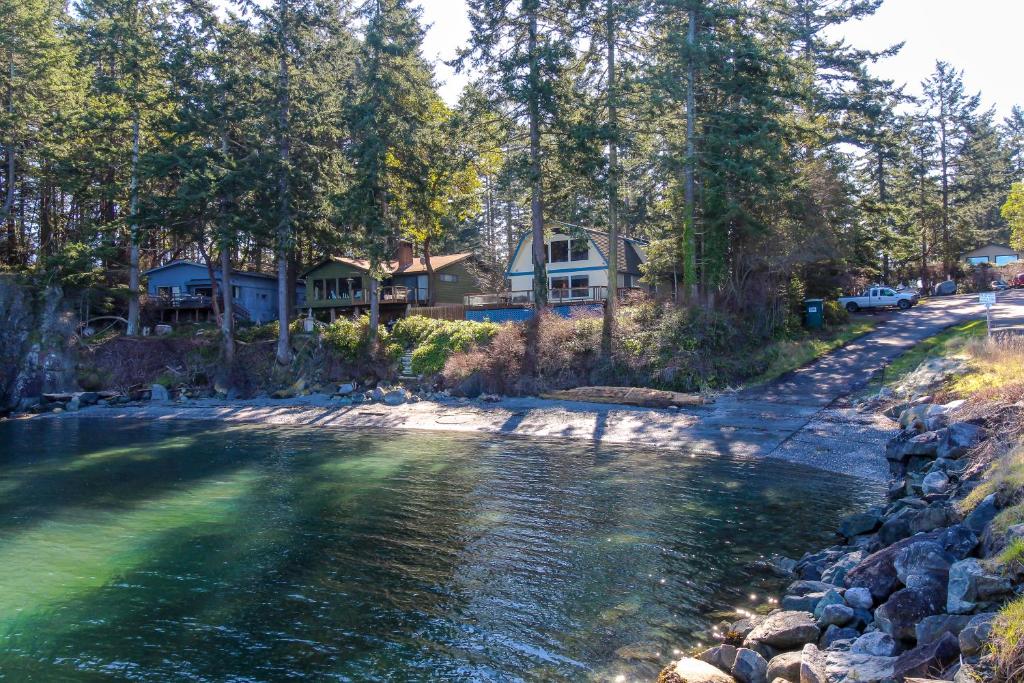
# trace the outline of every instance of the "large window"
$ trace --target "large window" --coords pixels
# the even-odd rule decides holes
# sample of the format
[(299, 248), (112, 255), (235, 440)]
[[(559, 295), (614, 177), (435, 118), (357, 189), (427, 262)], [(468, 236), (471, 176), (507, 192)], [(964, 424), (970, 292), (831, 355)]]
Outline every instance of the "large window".
[(337, 285), (337, 281), (334, 279), (329, 279), (325, 281), (325, 298), (330, 300), (338, 298)]
[(456, 274), (442, 273), (438, 275), (440, 282), (454, 283), (458, 281), (458, 277)]
[(569, 240), (558, 240), (550, 243), (550, 262), (555, 263), (564, 263), (569, 261)]
[(315, 279), (317, 280), (313, 280), (313, 289), (312, 296), (313, 300), (322, 300), (324, 292), (324, 281), (320, 279)]
[(571, 242), (571, 261), (585, 261), (589, 259), (589, 239), (573, 239)]
[(241, 299), (241, 287), (237, 285), (232, 285), (232, 299), (235, 300)]
[(569, 278), (562, 276), (560, 277), (550, 277), (550, 295), (551, 299), (556, 301), (569, 298)]
[(981, 257), (970, 257), (968, 260), (969, 263), (973, 265), (978, 265), (990, 262), (988, 256), (983, 256)]
[(571, 291), (571, 296), (575, 298), (583, 298), (589, 296), (589, 276), (572, 276), (570, 285)]
[(1005, 265), (1010, 263), (1014, 263), (1018, 261), (1018, 255), (999, 255), (995, 257), (995, 262), (997, 266)]

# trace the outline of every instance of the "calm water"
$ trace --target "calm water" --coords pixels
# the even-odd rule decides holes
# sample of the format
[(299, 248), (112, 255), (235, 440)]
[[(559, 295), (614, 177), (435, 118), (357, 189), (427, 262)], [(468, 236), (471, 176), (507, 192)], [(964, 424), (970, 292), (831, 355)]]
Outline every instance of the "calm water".
[(23, 680), (253, 681), (258, 680), (582, 680), (645, 675), (658, 666), (628, 658), (643, 652), (663, 663), (705, 623), (707, 611), (752, 605), (746, 588), (766, 580), (749, 563), (776, 548), (794, 555), (829, 540), (818, 530), (880, 490), (872, 484), (781, 463), (691, 456), (680, 452), (443, 434), (338, 433), (330, 430), (72, 419), (0, 423), (0, 679)]

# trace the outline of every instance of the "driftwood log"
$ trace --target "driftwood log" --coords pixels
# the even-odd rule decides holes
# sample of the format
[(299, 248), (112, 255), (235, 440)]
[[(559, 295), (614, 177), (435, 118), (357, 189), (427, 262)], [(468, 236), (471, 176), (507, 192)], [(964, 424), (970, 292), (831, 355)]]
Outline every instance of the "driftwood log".
[(592, 387), (581, 387), (567, 390), (553, 391), (541, 394), (541, 398), (598, 403), (608, 403), (658, 408), (702, 406), (713, 401), (699, 394), (691, 394), (644, 388), (626, 387), (594, 386)]

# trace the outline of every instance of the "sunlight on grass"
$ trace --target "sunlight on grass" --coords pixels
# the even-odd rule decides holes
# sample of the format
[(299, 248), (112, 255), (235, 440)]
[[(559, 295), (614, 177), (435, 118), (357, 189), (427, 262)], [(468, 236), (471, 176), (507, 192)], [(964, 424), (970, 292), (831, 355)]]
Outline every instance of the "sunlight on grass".
[(762, 353), (771, 358), (766, 370), (754, 380), (751, 384), (762, 384), (772, 380), (786, 373), (797, 369), (820, 357), (825, 355), (872, 331), (877, 325), (877, 321), (859, 321), (836, 327), (832, 330), (817, 334), (813, 333), (799, 339), (778, 341), (768, 346)]
[(993, 493), (999, 493), (1004, 499), (1011, 500), (1015, 498), (1024, 491), (1024, 447), (1019, 446), (1001, 456), (991, 464), (981, 483), (976, 487), (962, 500), (957, 505), (965, 515), (975, 508), (984, 498)]
[(976, 340), (966, 346), (965, 351), (969, 361), (970, 371), (951, 382), (950, 389), (958, 395), (965, 396), (983, 392), (988, 393), (1021, 383), (1024, 379), (1024, 340), (1016, 338), (990, 340), (984, 339)]
[(935, 336), (925, 339), (898, 357), (886, 367), (884, 375), (884, 384), (891, 387), (896, 385), (908, 374), (913, 371), (925, 360), (941, 357), (945, 358), (964, 357), (965, 347), (973, 340), (979, 339), (986, 334), (987, 329), (985, 320), (976, 320), (949, 328)]
[(1024, 597), (1011, 601), (1001, 609), (993, 624), (992, 636), (990, 645), (996, 668), (997, 681), (1019, 681), (1024, 672)]

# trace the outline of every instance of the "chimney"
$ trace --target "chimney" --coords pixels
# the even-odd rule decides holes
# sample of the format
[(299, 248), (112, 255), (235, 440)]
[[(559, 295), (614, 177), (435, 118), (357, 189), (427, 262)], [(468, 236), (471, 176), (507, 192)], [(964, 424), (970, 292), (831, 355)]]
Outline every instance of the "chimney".
[(400, 240), (397, 247), (397, 253), (399, 268), (404, 268), (410, 266), (413, 262), (413, 247), (410, 241)]

